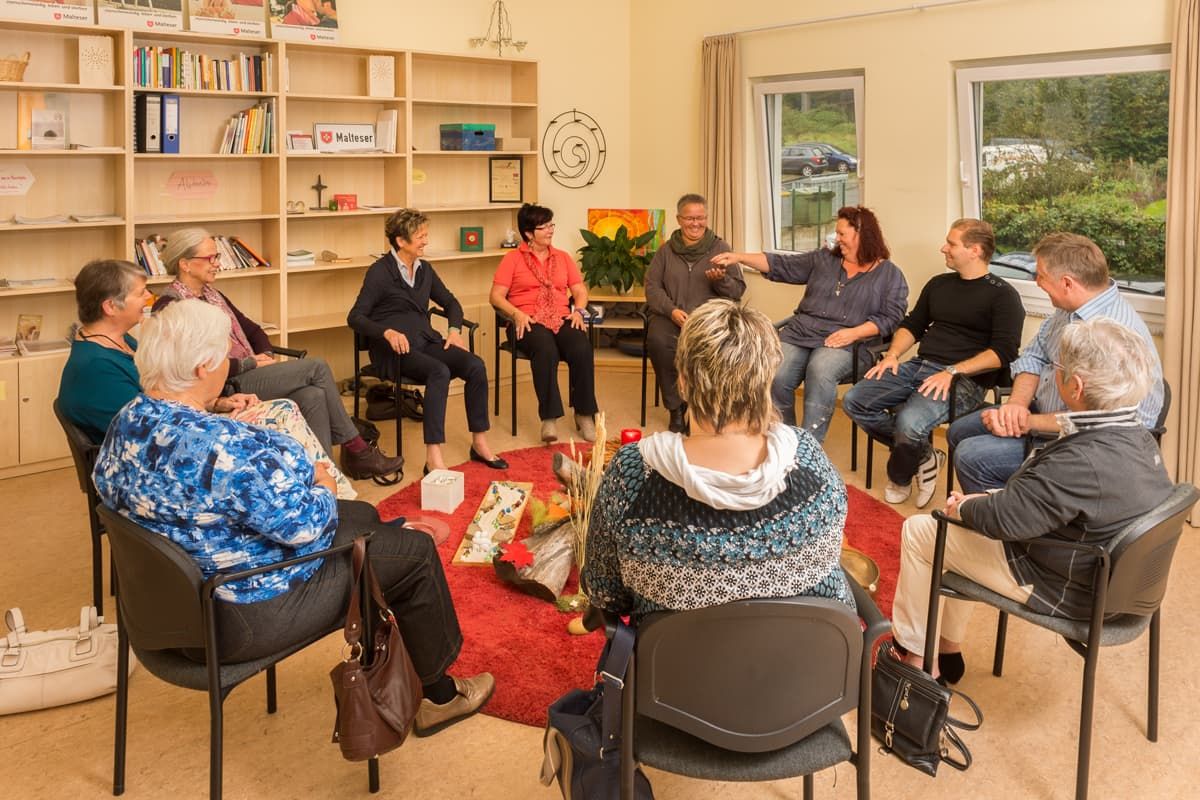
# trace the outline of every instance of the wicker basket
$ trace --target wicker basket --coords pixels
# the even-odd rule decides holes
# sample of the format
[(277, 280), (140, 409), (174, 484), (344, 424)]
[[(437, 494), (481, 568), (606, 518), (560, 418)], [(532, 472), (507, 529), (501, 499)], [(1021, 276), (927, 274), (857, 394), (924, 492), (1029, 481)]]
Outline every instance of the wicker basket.
[(31, 56), (30, 52), (26, 51), (21, 58), (8, 58), (0, 59), (0, 81), (21, 81)]

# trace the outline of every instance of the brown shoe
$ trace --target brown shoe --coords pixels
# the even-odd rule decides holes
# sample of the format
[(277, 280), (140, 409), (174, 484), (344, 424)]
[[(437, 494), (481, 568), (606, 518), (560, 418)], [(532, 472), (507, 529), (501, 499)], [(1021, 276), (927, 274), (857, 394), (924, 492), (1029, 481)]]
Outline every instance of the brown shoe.
[(341, 468), (346, 475), (355, 480), (361, 480), (379, 476), (387, 476), (403, 472), (404, 461), (403, 456), (389, 457), (380, 450), (377, 445), (369, 445), (366, 449), (354, 454), (345, 445), (341, 449)]
[(429, 736), (474, 714), (487, 703), (494, 691), (495, 685), (494, 677), (486, 672), (467, 679), (453, 678), (458, 694), (449, 702), (438, 705), (426, 698), (422, 699), (415, 718), (414, 733), (418, 736)]

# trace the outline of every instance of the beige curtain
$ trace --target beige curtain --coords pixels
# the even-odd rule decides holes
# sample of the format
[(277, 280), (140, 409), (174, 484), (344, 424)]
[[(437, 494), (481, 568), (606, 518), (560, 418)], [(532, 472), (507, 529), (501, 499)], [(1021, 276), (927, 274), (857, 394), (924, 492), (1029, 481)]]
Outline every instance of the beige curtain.
[[(1172, 52), (1169, 136), (1169, 171), (1167, 197), (1166, 268), (1166, 337), (1164, 372), (1173, 392), (1165, 452), (1167, 466), (1177, 481), (1197, 483), (1200, 454), (1200, 265), (1200, 0), (1179, 0)], [(1200, 511), (1193, 510), (1193, 520), (1197, 519)]]
[(701, 132), (702, 191), (708, 201), (709, 225), (714, 231), (737, 249), (744, 241), (742, 204), (743, 186), (740, 166), (741, 150), (741, 132), (738, 114), (737, 61), (737, 41), (733, 34), (704, 38), (702, 52), (702, 109)]

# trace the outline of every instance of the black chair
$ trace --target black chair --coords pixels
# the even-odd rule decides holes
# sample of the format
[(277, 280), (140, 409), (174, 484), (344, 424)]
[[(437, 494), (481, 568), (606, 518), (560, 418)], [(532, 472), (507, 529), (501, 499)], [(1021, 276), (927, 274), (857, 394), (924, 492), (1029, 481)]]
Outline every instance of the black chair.
[[(382, 380), (386, 372), (374, 364), (361, 365), (361, 353), (368, 350), (371, 338), (354, 330), (354, 352), (353, 356), (354, 372), (352, 383), (354, 389), (353, 416), (357, 419), (364, 419), (360, 414), (360, 402), (363, 391), (362, 377), (372, 377)], [(419, 386), (424, 384), (405, 376), (399, 376), (397, 382), (397, 391), (395, 392), (396, 454), (403, 457), (402, 421), (401, 404), (402, 398), (399, 390), (402, 385)], [(463, 327), (468, 334), (470, 352), (475, 353), (477, 323), (464, 318)], [(371, 479), (378, 485), (386, 486), (398, 483), (402, 478), (402, 473), (391, 477), (375, 476)], [(442, 309), (431, 307), (427, 313), (431, 316), (435, 315), (447, 318), (446, 313)]]
[[(870, 796), (870, 718), (871, 662), (875, 644), (891, 627), (864, 590), (847, 576), (866, 629), (854, 612), (840, 602), (811, 597), (745, 600), (692, 611), (650, 615), (638, 626), (635, 653), (626, 676), (622, 695), (621, 798), (632, 800), (636, 763), (704, 780), (766, 781), (804, 775), (804, 798), (812, 800), (814, 773), (846, 760), (856, 764), (858, 799)], [(857, 741), (853, 748), (840, 716), (857, 708)]]
[[(940, 510), (932, 513), (938, 521), (926, 631), (936, 630), (939, 596), (986, 603), (999, 611), (993, 667), (993, 675), (1000, 677), (1002, 670), (1008, 618), (1010, 614), (1064, 636), (1067, 644), (1084, 658), (1075, 798), (1083, 800), (1087, 798), (1096, 671), (1101, 647), (1119, 645), (1136, 640), (1146, 628), (1150, 629), (1147, 707), (1147, 739), (1157, 742), (1159, 685), (1160, 605), (1166, 591), (1171, 562), (1187, 516), (1200, 494), (1191, 484), (1179, 484), (1161, 506), (1130, 524), (1105, 547), (1090, 544), (1044, 539), (1025, 540), (1025, 544), (1077, 551), (1097, 557), (1090, 616), (1085, 622), (1040, 614), (955, 573), (942, 574), (948, 519)], [(925, 663), (932, 664), (935, 635), (926, 635)]]
[[(86, 495), (88, 515), (92, 545), (92, 584), (93, 604), (97, 609), (98, 614), (103, 615), (103, 552), (102, 537), (105, 531), (97, 511), (100, 501), (92, 479), (96, 458), (101, 446), (93, 443), (83, 431), (64, 415), (58, 400), (53, 401), (53, 410), (65, 434), (74, 463), (81, 491)], [(116, 581), (110, 579), (111, 589), (115, 595)], [(110, 573), (115, 577), (115, 573), (110, 569)]]
[[(509, 352), (511, 357), (510, 367), (511, 387), (511, 430), (514, 437), (517, 432), (517, 386), (516, 371), (518, 359), (529, 360), (529, 356), (519, 351), (513, 330), (512, 322), (498, 310), (495, 310), (495, 334), (496, 344), (494, 356), (494, 405), (493, 416), (500, 416), (500, 360), (502, 351)], [(644, 426), (645, 407), (646, 355), (643, 353), (643, 424)], [(594, 342), (594, 333), (593, 322), (589, 316), (588, 323), (588, 340)], [(568, 406), (574, 407), (573, 388), (568, 400)], [(502, 330), (506, 331), (504, 337), (499, 336)]]
[[(165, 536), (149, 530), (103, 505), (97, 510), (106, 527), (122, 589), (117, 598), (119, 635), (114, 760), (113, 795), (124, 793), (130, 646), (145, 669), (171, 685), (208, 692), (210, 711), (210, 797), (217, 800), (222, 796), (223, 701), (235, 687), (265, 669), (268, 714), (276, 712), (276, 663), (342, 627), (341, 623), (267, 657), (246, 663), (221, 664), (218, 651), (214, 592), (224, 583), (318, 558), (347, 557), (351, 543), (259, 568), (218, 575), (206, 580), (190, 556)], [(378, 760), (368, 761), (369, 791), (379, 790)], [(199, 663), (181, 655), (181, 649), (204, 650), (206, 663)]]
[[(982, 405), (961, 411), (957, 408), (957, 390), (960, 380), (968, 376), (958, 373), (952, 377), (949, 393), (949, 414), (945, 425), (950, 426), (962, 415), (970, 413)], [(994, 404), (999, 405), (1012, 386), (1011, 377), (1007, 368), (1003, 368), (997, 371), (997, 381), (986, 393), (991, 391)], [(876, 440), (890, 449), (891, 443), (876, 438), (864, 430), (867, 436), (867, 448), (865, 482), (865, 488), (869, 490), (872, 486), (873, 460), (873, 447)], [(948, 449), (946, 463), (947, 495), (953, 490), (954, 478), (954, 453), (953, 446), (948, 444)], [(856, 468), (853, 463), (852, 453), (852, 470)]]

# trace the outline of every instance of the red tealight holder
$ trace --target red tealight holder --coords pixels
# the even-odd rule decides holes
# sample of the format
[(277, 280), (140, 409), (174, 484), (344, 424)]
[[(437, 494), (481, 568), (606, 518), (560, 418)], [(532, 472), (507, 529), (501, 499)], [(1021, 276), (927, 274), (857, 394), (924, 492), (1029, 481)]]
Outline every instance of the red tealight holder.
[(620, 441), (622, 445), (632, 443), (640, 440), (642, 436), (642, 431), (638, 428), (628, 428), (620, 430)]

